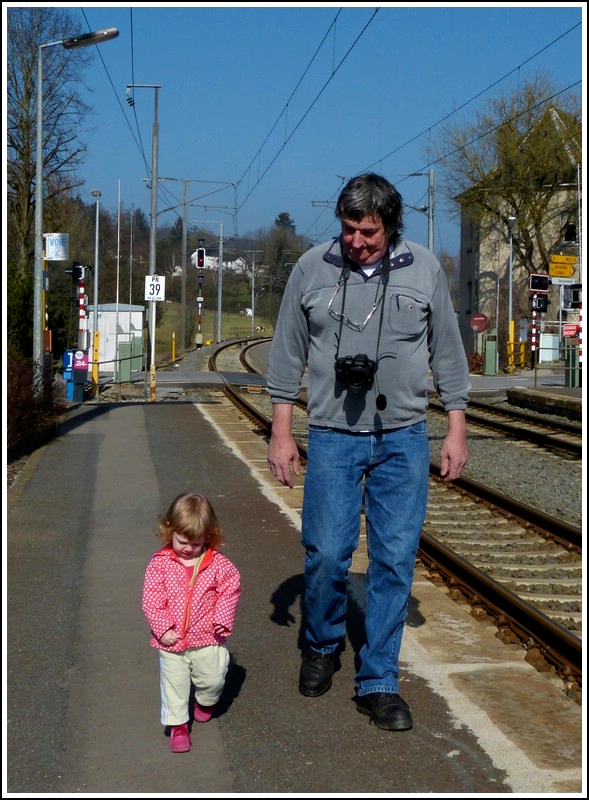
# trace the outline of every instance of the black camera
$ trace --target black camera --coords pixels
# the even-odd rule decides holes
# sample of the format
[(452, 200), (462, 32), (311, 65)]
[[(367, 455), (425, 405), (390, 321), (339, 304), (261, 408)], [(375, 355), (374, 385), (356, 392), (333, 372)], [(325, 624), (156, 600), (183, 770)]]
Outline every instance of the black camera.
[(366, 354), (358, 354), (354, 356), (345, 356), (336, 359), (335, 366), (336, 379), (345, 384), (348, 390), (354, 394), (357, 394), (372, 387), (377, 366), (375, 362), (369, 359)]

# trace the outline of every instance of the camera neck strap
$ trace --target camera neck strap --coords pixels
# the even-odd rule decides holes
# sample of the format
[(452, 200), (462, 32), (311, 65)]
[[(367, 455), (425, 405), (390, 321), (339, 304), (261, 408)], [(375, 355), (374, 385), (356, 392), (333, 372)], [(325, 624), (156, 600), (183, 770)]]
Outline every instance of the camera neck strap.
[(386, 250), (381, 267), (382, 289), (381, 306), (379, 320), (379, 325), (375, 358), (375, 362), (378, 366), (378, 358), (382, 328), (384, 316), (384, 310), (386, 293), (386, 289), (388, 284), (390, 272), (390, 255), (388, 244)]
[[(385, 296), (389, 278), (390, 270), (390, 253), (388, 244), (382, 260), (378, 286), (382, 283), (383, 289), (380, 304), (381, 305), (379, 319), (379, 323), (376, 352), (375, 360), (377, 363), (384, 314)], [(351, 265), (346, 257), (339, 282), (343, 284), (342, 300), (337, 341), (336, 360), (339, 356), (339, 352), (342, 334), (346, 296), (346, 288), (351, 269)]]

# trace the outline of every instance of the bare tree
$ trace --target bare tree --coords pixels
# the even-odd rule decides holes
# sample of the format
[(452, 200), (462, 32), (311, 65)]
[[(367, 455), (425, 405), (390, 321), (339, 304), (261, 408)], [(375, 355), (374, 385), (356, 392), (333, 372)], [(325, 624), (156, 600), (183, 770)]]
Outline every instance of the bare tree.
[[(80, 24), (66, 9), (55, 7), (8, 7), (6, 84), (7, 90), (7, 162), (9, 257), (14, 261), (21, 276), (32, 270), (34, 258), (34, 230), (36, 175), (38, 64), (39, 47), (81, 33)], [(92, 54), (85, 49), (69, 51), (57, 46), (43, 49), (43, 189), (47, 204), (45, 217), (47, 221), (59, 205), (56, 201), (84, 183), (75, 173), (86, 149), (79, 136), (84, 118), (90, 109), (82, 100), (78, 92), (82, 67), (90, 62)]]
[(471, 221), (479, 224), (482, 237), (486, 226), (494, 226), (500, 219), (506, 232), (508, 216), (516, 216), (519, 234), (514, 245), (519, 260), (530, 273), (540, 268), (548, 271), (551, 253), (568, 226), (577, 224), (576, 169), (582, 158), (582, 127), (580, 98), (554, 87), (546, 76), (538, 72), (534, 78), (509, 94), (501, 94), (492, 100), (467, 123), (456, 122), (443, 128), (434, 147), (434, 158), (443, 165), (438, 187)]

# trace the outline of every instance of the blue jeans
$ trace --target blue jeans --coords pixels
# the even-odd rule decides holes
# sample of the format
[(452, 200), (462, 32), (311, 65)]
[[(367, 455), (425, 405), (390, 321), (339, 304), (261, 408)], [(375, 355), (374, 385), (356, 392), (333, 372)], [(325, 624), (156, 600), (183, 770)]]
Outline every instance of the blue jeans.
[(361, 508), (364, 500), (369, 565), (366, 576), (365, 642), (360, 651), (360, 666), (354, 681), (359, 695), (381, 692), (394, 693), (398, 691), (398, 662), (420, 535), (426, 512), (429, 481), (429, 440), (426, 423), (421, 423), (387, 432), (359, 433), (309, 426), (308, 451), (302, 514), (302, 543), (306, 550), (304, 570), (305, 588), (306, 643), (311, 649), (327, 654), (335, 651), (345, 635), (347, 596), (347, 576), (359, 539)]

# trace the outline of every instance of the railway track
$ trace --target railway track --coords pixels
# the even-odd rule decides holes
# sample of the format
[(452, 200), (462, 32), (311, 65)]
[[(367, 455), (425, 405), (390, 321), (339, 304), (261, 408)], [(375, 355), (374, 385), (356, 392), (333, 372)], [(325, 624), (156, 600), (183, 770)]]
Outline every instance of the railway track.
[[(527, 441), (541, 447), (567, 455), (574, 459), (582, 459), (582, 426), (565, 420), (560, 422), (544, 421), (529, 413), (501, 408), (472, 400), (466, 415), (470, 429), (474, 426), (494, 431), (499, 434), (513, 437), (516, 441)], [(429, 404), (430, 411), (443, 414), (443, 408), (439, 400), (430, 397)]]
[[(472, 480), (463, 479), (449, 484), (440, 480), (438, 467), (432, 463), (430, 470), (430, 490), (428, 508), (420, 545), (419, 557), (434, 583), (443, 583), (453, 597), (468, 603), (474, 617), (492, 622), (500, 639), (506, 643), (518, 643), (526, 649), (526, 659), (541, 671), (553, 671), (564, 681), (565, 690), (580, 702), (582, 679), (582, 546), (580, 529)], [(227, 383), (225, 392), (232, 402), (253, 424), (269, 433), (271, 400), (260, 387), (235, 390)], [(211, 367), (221, 373), (242, 368), (245, 382), (248, 374), (256, 371), (248, 360), (249, 346), (226, 346), (218, 351)], [(307, 419), (305, 403), (299, 403), (294, 410), (293, 431), (304, 465), (307, 437)], [(513, 422), (502, 422), (496, 434), (514, 438), (518, 431)], [(554, 437), (555, 426), (542, 430), (536, 429), (539, 446), (547, 447), (544, 437)], [(576, 458), (568, 449), (559, 446), (555, 449), (566, 458)], [(494, 414), (485, 418), (484, 425), (490, 427)], [(529, 427), (520, 423), (519, 431), (527, 433)]]

